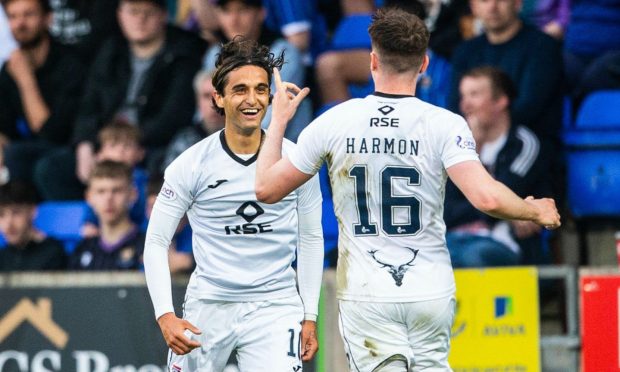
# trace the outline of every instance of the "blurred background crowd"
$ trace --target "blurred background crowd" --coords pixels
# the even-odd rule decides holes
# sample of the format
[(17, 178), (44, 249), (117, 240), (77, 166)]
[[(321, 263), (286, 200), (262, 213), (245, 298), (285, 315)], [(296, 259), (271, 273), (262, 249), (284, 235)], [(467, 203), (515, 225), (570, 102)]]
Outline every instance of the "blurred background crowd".
[[(421, 16), (431, 32), (429, 69), (420, 76), (416, 97), (465, 116), (474, 136), (481, 161), (494, 176), (522, 196), (554, 197), (565, 220), (620, 215), (620, 0), (144, 0), (1, 0), (0, 24), (0, 230), (4, 241), (0, 250), (0, 271), (33, 270), (97, 270), (140, 269), (145, 229), (152, 204), (161, 187), (163, 170), (173, 159), (190, 146), (223, 127), (224, 120), (211, 106), (211, 73), (221, 44), (239, 35), (260, 41), (277, 54), (286, 53), (282, 79), (313, 89), (287, 128), (286, 137), (293, 141), (313, 118), (346, 99), (363, 97), (374, 91), (369, 68), (370, 40), (367, 33), (373, 11), (379, 7), (397, 6)], [(471, 267), (561, 263), (559, 234), (552, 235), (532, 223), (498, 221), (476, 211), (452, 183), (447, 184), (445, 205), (446, 237), (455, 267)], [(333, 266), (337, 259), (337, 224), (331, 208), (329, 181), (322, 170), (326, 265)], [(183, 220), (169, 253), (172, 272), (192, 271), (191, 230)], [(268, 127), (269, 112), (262, 126)]]

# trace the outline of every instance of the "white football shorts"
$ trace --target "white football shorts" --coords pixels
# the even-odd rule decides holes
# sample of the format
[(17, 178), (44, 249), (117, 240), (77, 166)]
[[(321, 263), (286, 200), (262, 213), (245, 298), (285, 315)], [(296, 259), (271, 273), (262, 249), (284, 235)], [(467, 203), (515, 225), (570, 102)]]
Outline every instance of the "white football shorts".
[(280, 299), (254, 302), (228, 302), (196, 299), (191, 297), (186, 298), (184, 306), (184, 318), (201, 330), (202, 334), (196, 335), (186, 330), (186, 336), (199, 341), (202, 346), (181, 357), (169, 350), (168, 367), (169, 372), (221, 372), (226, 365), (232, 351), (236, 350), (239, 369), (243, 372), (249, 371), (282, 372), (302, 371), (302, 364), (299, 352), (301, 324), (303, 317), (303, 306), (299, 296)]
[(452, 371), (447, 360), (450, 347), (450, 332), (455, 312), (455, 297), (450, 297), (426, 301), (398, 303), (363, 302), (339, 300), (339, 325), (349, 364), (350, 371), (359, 372), (380, 371), (392, 361), (401, 359), (408, 366), (406, 371)]

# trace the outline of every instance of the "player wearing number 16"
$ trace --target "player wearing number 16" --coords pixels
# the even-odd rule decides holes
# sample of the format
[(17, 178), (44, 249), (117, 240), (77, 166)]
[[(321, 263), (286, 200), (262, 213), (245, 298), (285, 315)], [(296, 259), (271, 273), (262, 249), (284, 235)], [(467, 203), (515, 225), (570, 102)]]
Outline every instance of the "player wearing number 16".
[(370, 65), (376, 91), (363, 99), (352, 99), (328, 111), (309, 124), (301, 134), (296, 148), (285, 157), (281, 156), (281, 146), (284, 130), (297, 105), (307, 93), (275, 77), (276, 85), (271, 122), (258, 159), (256, 186), (258, 201), (276, 202), (309, 179), (327, 162), (333, 195), (334, 209), (339, 222), (337, 282), (341, 330), (351, 371), (445, 371), (450, 369), (448, 362), (450, 328), (454, 315), (455, 284), (449, 255), (444, 238), (443, 204), (445, 184), (448, 176), (477, 209), (499, 218), (530, 220), (550, 228), (558, 227), (561, 222), (552, 199), (522, 199), (489, 175), (478, 160), (472, 135), (463, 117), (423, 102), (414, 97), (418, 74), (425, 70), (429, 62), (426, 52), (429, 34), (423, 22), (414, 15), (398, 9), (381, 9), (375, 15), (369, 30), (372, 42)]

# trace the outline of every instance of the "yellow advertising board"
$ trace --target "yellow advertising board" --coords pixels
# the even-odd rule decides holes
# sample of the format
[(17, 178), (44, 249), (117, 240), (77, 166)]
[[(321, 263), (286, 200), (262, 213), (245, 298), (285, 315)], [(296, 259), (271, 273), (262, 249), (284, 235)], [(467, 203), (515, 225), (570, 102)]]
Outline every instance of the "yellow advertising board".
[(452, 333), (450, 364), (455, 372), (523, 372), (540, 371), (538, 281), (537, 270), (531, 266), (518, 268), (464, 269), (455, 270), (457, 289), (457, 308)]

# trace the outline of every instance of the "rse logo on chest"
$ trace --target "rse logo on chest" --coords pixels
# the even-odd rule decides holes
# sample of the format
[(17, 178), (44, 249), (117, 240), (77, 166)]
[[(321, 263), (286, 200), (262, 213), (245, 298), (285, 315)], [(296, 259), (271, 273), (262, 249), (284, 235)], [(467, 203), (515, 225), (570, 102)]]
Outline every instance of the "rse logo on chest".
[(260, 215), (264, 214), (264, 210), (260, 205), (253, 201), (246, 201), (237, 209), (236, 214), (242, 217), (247, 223), (239, 225), (235, 225), (225, 226), (226, 235), (236, 234), (234, 235), (243, 234), (258, 234), (273, 231), (270, 224), (264, 223), (251, 223)]
[(380, 118), (376, 117), (372, 117), (371, 119), (370, 117), (370, 127), (399, 127), (399, 118), (390, 118), (386, 117)]

